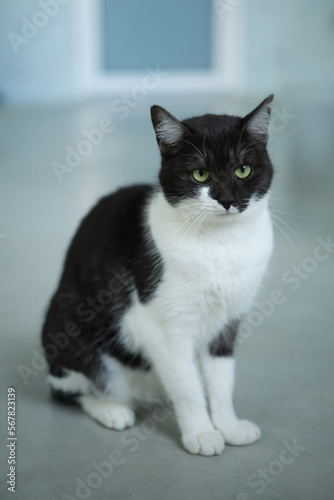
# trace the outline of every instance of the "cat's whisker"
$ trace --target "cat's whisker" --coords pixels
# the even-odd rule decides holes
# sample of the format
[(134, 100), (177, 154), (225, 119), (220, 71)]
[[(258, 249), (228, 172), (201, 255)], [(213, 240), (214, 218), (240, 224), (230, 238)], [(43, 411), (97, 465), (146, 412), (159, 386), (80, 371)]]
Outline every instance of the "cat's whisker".
[(252, 143), (248, 145), (239, 153), (237, 153), (239, 156), (240, 154), (240, 156), (252, 146), (260, 142), (261, 141), (257, 140)]
[[(280, 236), (277, 232), (275, 232), (274, 236), (275, 240), (277, 238), (279, 242), (283, 245), (286, 250), (290, 250), (289, 246), (286, 244), (285, 240), (281, 237)], [(274, 225), (283, 232), (285, 237), (287, 236), (285, 234), (278, 225), (272, 220), (273, 225)], [(276, 250), (274, 247), (274, 252), (276, 252)]]
[(301, 261), (301, 258), (295, 246), (290, 238), (286, 233), (276, 222), (272, 220), (272, 222), (274, 225), (276, 227), (282, 232), (287, 239), (291, 245), (299, 261)]
[(195, 218), (191, 223), (184, 235), (181, 243), (181, 245), (186, 238), (189, 233), (191, 234), (192, 229), (193, 229), (198, 222), (201, 216), (202, 216), (202, 212), (198, 211)]
[(204, 227), (207, 223), (211, 216), (211, 214), (210, 213), (206, 213), (204, 218), (202, 226), (203, 226), (204, 229)]
[(273, 214), (271, 214), (271, 216), (278, 220), (286, 226), (288, 227), (298, 240), (304, 248), (305, 250), (306, 248), (306, 247), (304, 243), (298, 235), (294, 230), (289, 224), (279, 217)]
[(195, 230), (193, 235), (194, 239), (196, 238), (198, 233), (201, 231), (203, 231), (204, 226), (207, 219), (206, 214), (203, 214), (203, 215), (199, 221), (199, 222)]
[(202, 227), (203, 227), (205, 222), (207, 218), (207, 215), (204, 211), (200, 216), (198, 220), (198, 222), (194, 229), (193, 238), (194, 238), (194, 240), (198, 233), (201, 228)]
[(235, 149), (235, 154), (238, 155), (238, 152), (239, 148), (242, 135), (242, 134), (244, 130), (244, 126), (243, 126), (240, 133), (237, 145)]
[(203, 217), (201, 218), (200, 225), (199, 229), (204, 228), (204, 227), (210, 218), (211, 216), (212, 218), (212, 212), (203, 211)]
[(199, 225), (201, 219), (203, 215), (202, 212), (196, 219), (189, 229), (189, 237), (193, 236), (192, 237), (194, 238), (196, 233), (196, 229)]
[(187, 206), (182, 205), (178, 207), (172, 207), (161, 214), (161, 217), (173, 213), (175, 213), (175, 211), (184, 211), (191, 207), (196, 207), (199, 209), (201, 209), (201, 205), (197, 200), (197, 202), (186, 205)]
[(184, 139), (181, 141), (187, 143), (195, 148), (199, 153), (202, 157), (204, 160), (205, 158), (203, 154), (200, 150), (199, 148), (189, 141), (188, 141)]
[(271, 197), (270, 201), (273, 202), (280, 201), (293, 200), (308, 196), (309, 193), (306, 193), (298, 195), (291, 197), (281, 198), (277, 198)]
[(212, 214), (216, 214), (218, 211), (217, 209), (211, 206), (203, 206), (203, 210), (204, 210), (208, 213)]
[(179, 158), (182, 157), (191, 156), (197, 158), (198, 158), (198, 155), (194, 154), (187, 153), (189, 154), (183, 154), (178, 156)]
[[(202, 211), (198, 210), (196, 212), (189, 216), (187, 220), (182, 224), (179, 227), (176, 232), (173, 233), (172, 237), (167, 241), (171, 242), (170, 241), (172, 242), (176, 233), (188, 223), (190, 222), (189, 226), (185, 232), (178, 246), (178, 248), (177, 253), (182, 250), (182, 246), (188, 235), (189, 233), (190, 235), (193, 228), (198, 221), (201, 216), (201, 212)], [(175, 269), (175, 273), (177, 273), (177, 269)]]
[(204, 156), (207, 157), (207, 153), (205, 143), (208, 129), (211, 123), (211, 120), (209, 120), (209, 122), (205, 130), (203, 141), (202, 147), (203, 147), (204, 152)]
[[(300, 260), (300, 257), (291, 240), (287, 235), (283, 229), (274, 221), (272, 220), (273, 225), (279, 229), (287, 239), (292, 247), (299, 260)], [(284, 248), (288, 248), (278, 236), (276, 235), (281, 243), (286, 247)]]
[(310, 216), (306, 215), (293, 214), (278, 210), (271, 207), (270, 206), (270, 211), (272, 211), (286, 215), (296, 217), (306, 218)]
[(202, 216), (203, 216), (203, 212), (201, 211), (197, 211), (195, 215), (196, 215), (196, 217), (194, 221), (192, 221), (192, 222), (185, 233), (181, 241), (180, 246), (181, 247), (188, 234), (191, 234), (192, 229), (194, 229)]
[[(180, 230), (181, 229), (195, 217), (198, 217), (196, 216), (200, 215), (201, 211), (198, 209), (187, 217), (187, 219), (183, 221), (183, 223), (174, 231), (169, 239), (170, 242)], [(191, 225), (192, 225), (194, 221), (192, 221)], [(189, 228), (188, 229), (189, 231)]]

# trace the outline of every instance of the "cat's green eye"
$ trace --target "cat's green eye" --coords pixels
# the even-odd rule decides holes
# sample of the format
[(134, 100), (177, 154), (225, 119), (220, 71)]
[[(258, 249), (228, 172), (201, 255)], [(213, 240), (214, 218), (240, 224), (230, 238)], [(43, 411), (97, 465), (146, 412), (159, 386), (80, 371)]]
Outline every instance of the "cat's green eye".
[(209, 177), (209, 171), (205, 169), (195, 169), (197, 170), (193, 170), (192, 174), (195, 180), (199, 182), (205, 182)]
[(242, 166), (241, 166), (235, 170), (235, 173), (238, 178), (243, 179), (247, 178), (250, 175), (251, 171), (251, 167), (248, 165), (244, 165)]

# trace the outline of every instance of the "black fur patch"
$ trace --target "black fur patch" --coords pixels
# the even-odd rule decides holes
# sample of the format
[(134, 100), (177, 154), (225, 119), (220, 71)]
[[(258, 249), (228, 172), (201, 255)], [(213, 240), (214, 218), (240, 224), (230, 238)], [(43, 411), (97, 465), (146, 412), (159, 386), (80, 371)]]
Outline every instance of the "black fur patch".
[(69, 248), (59, 286), (52, 300), (47, 314), (42, 336), (46, 357), (50, 365), (50, 372), (56, 376), (62, 376), (62, 367), (82, 373), (99, 385), (103, 379), (103, 368), (100, 357), (103, 353), (113, 356), (124, 364), (132, 368), (149, 369), (149, 364), (139, 352), (134, 353), (127, 350), (125, 345), (119, 339), (119, 323), (131, 303), (132, 291), (137, 290), (140, 300), (145, 303), (153, 296), (162, 274), (162, 261), (146, 234), (147, 229), (143, 224), (145, 207), (154, 189), (148, 186), (136, 186), (123, 189), (112, 195), (103, 198), (82, 222)]
[(67, 392), (55, 389), (51, 387), (51, 395), (54, 400), (67, 405), (80, 406), (79, 398), (83, 395), (82, 394), (78, 392), (74, 393)]
[[(159, 106), (153, 106), (151, 110), (153, 124), (157, 132), (157, 138), (161, 153), (162, 163), (159, 179), (165, 195), (173, 206), (186, 199), (197, 197), (203, 184), (209, 187), (210, 196), (221, 204), (228, 203), (236, 208), (241, 212), (247, 208), (250, 198), (255, 194), (259, 199), (266, 194), (271, 184), (273, 175), (273, 168), (266, 147), (268, 137), (261, 128), (261, 134), (256, 134), (256, 127), (249, 127), (249, 123), (257, 114), (261, 113), (268, 117), (269, 122), (270, 109), (267, 105), (272, 101), (273, 96), (270, 96), (244, 118), (235, 116), (207, 114), (202, 116), (179, 121)], [(170, 144), (163, 142), (159, 136), (159, 129), (162, 123), (169, 123), (175, 128), (179, 130), (179, 138)], [(194, 169), (204, 169), (209, 171), (209, 178), (204, 184), (195, 180), (192, 174)], [(235, 170), (244, 165), (251, 165), (251, 174), (245, 179), (238, 178), (235, 174)]]
[(220, 333), (218, 335), (209, 345), (209, 351), (212, 356), (232, 356), (234, 351), (234, 346), (238, 328), (239, 324), (239, 320), (234, 320), (226, 326), (224, 330)]
[(125, 365), (131, 368), (135, 369), (139, 368), (147, 371), (151, 369), (150, 363), (139, 353), (134, 353), (130, 351), (126, 348), (124, 346), (119, 340), (116, 334), (113, 338), (108, 353), (115, 358)]
[(49, 366), (49, 371), (51, 375), (55, 377), (62, 378), (66, 376), (67, 374), (63, 367), (59, 365), (51, 364)]

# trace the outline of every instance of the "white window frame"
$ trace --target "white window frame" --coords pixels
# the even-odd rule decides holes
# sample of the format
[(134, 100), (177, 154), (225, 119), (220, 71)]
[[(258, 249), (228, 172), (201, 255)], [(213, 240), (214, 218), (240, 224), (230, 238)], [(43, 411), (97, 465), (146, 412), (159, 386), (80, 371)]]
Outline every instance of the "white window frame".
[[(168, 76), (164, 78), (154, 91), (159, 94), (220, 93), (238, 92), (243, 90), (244, 57), (243, 36), (244, 32), (243, 11), (239, 0), (213, 0), (213, 52), (212, 56), (213, 66), (210, 70), (178, 70), (168, 71)], [(78, 98), (91, 97), (121, 93), (139, 83), (144, 79), (148, 72), (135, 72), (103, 71), (102, 60), (102, 37), (101, 16), (102, 0), (73, 0), (74, 39), (75, 45), (75, 65), (76, 94)]]

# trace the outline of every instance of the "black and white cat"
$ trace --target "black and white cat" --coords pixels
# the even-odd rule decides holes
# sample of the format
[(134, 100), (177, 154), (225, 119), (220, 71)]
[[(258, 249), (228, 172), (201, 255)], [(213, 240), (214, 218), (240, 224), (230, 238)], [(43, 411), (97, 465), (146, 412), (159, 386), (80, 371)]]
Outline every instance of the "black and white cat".
[(232, 396), (234, 381), (233, 347), (239, 323), (251, 307), (272, 250), (272, 227), (268, 207), (268, 196), (273, 174), (273, 168), (266, 149), (272, 94), (245, 118), (211, 114), (179, 121), (162, 107), (152, 106), (151, 115), (162, 159), (158, 185), (154, 187), (144, 185), (128, 187), (102, 199), (83, 220), (69, 248), (59, 286), (50, 304), (43, 331), (43, 344), (50, 371), (48, 378), (53, 396), (59, 401), (79, 404), (86, 413), (108, 428), (123, 429), (135, 423), (135, 408), (167, 396), (174, 406), (184, 446), (190, 453), (206, 455), (221, 454), (225, 444), (248, 445), (260, 438), (260, 430), (253, 422), (238, 419), (233, 409)]

